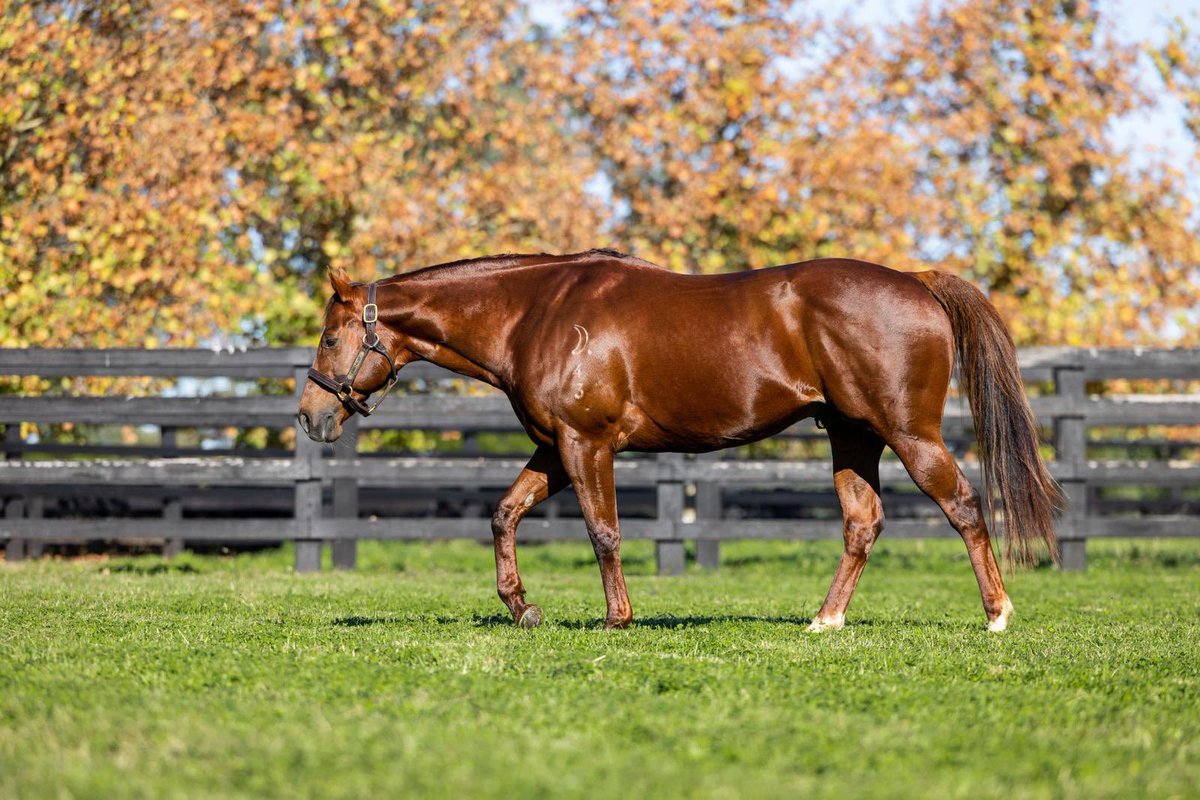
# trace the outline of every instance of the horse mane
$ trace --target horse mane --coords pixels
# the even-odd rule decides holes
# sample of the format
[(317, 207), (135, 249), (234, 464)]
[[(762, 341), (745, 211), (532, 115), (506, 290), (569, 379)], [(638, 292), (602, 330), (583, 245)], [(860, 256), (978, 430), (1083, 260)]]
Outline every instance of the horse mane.
[(613, 248), (593, 248), (579, 253), (561, 254), (538, 253), (534, 254), (506, 253), (482, 256), (457, 260), (429, 266), (408, 272), (398, 274), (386, 279), (386, 282), (408, 279), (417, 276), (429, 276), (476, 266), (481, 272), (520, 266), (533, 259), (544, 261), (557, 260), (569, 261), (593, 258), (608, 258), (637, 263), (649, 263)]

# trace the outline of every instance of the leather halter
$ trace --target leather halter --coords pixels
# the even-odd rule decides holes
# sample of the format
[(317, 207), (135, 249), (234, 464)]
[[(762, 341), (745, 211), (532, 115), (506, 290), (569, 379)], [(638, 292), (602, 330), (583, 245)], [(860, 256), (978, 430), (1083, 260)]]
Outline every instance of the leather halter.
[[(342, 380), (338, 380), (310, 367), (308, 371), (308, 378), (322, 388), (334, 394), (348, 411), (366, 416), (372, 414), (398, 380), (397, 369), (392, 358), (382, 346), (375, 329), (378, 318), (378, 309), (375, 302), (377, 283), (373, 282), (368, 285), (367, 302), (363, 309), (362, 320), (365, 329), (362, 340), (362, 347), (356, 356), (349, 371)], [(381, 392), (375, 402), (369, 406), (353, 396), (353, 384), (367, 355), (373, 351), (384, 357), (388, 363), (389, 373)], [(362, 392), (367, 396), (371, 392)]]

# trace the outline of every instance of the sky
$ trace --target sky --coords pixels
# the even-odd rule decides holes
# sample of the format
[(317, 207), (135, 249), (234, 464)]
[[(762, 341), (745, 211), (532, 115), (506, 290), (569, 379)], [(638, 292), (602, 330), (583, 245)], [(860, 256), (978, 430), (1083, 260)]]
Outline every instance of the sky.
[[(1117, 144), (1150, 157), (1161, 151), (1171, 163), (1186, 171), (1194, 147), (1182, 123), (1182, 108), (1174, 97), (1162, 90), (1154, 108), (1113, 121), (1112, 134)], [(1097, 0), (1101, 9), (1113, 22), (1119, 36), (1130, 42), (1147, 41), (1157, 43), (1164, 42), (1168, 21), (1181, 16), (1200, 29), (1200, 4), (1195, 0)], [(810, 5), (822, 15), (833, 17), (845, 14), (861, 23), (880, 26), (910, 17), (927, 0), (821, 0)], [(565, 22), (570, 3), (563, 0), (528, 0), (533, 19), (552, 28), (561, 27)], [(1161, 90), (1162, 84), (1149, 57), (1144, 55), (1141, 66), (1148, 86)]]

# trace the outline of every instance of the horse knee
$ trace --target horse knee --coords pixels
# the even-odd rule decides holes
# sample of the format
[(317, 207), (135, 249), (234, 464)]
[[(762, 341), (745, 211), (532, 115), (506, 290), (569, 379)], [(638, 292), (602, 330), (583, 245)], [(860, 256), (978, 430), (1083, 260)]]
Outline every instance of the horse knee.
[(981, 495), (974, 487), (964, 482), (948, 505), (946, 511), (963, 538), (972, 538), (980, 532), (986, 532), (983, 522)]
[(589, 531), (595, 553), (598, 559), (605, 560), (619, 555), (620, 545), (620, 534), (618, 529), (605, 526)]
[(492, 516), (491, 525), (494, 537), (502, 537), (510, 535), (514, 532), (522, 516), (522, 512), (517, 506), (502, 500)]
[(844, 522), (844, 538), (845, 550), (849, 555), (859, 558), (866, 559), (870, 554), (874, 544), (882, 531), (884, 518), (881, 506), (876, 502), (863, 512), (852, 516), (847, 516)]

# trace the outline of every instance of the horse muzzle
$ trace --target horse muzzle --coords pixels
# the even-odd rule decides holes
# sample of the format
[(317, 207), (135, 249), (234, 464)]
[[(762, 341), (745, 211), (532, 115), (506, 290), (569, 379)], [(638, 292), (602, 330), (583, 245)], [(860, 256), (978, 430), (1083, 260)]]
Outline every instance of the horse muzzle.
[(297, 415), (297, 421), (300, 427), (309, 438), (315, 442), (330, 443), (334, 441), (339, 437), (341, 432), (335, 412), (331, 410), (319, 413), (315, 417), (302, 410)]

